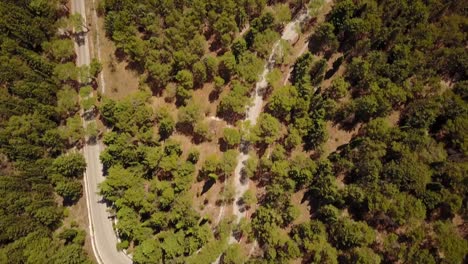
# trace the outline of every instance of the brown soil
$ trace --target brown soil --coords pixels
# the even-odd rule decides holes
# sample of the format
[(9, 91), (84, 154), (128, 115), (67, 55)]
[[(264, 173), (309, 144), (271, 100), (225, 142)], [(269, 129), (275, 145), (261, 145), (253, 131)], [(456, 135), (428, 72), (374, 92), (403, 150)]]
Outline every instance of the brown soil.
[[(105, 36), (104, 21), (103, 17), (98, 17), (97, 23), (99, 30), (99, 39), (101, 55), (101, 63), (103, 67), (102, 74), (104, 74), (105, 84), (105, 96), (115, 99), (120, 99), (138, 90), (139, 75), (136, 71), (132, 70), (128, 63), (124, 60), (119, 61), (118, 57), (116, 55), (116, 48), (113, 42)], [(92, 0), (87, 0), (86, 6), (88, 7), (87, 14), (87, 19), (90, 30), (89, 37), (91, 49), (91, 56), (97, 59), (97, 51), (96, 47), (97, 37), (95, 29), (95, 21), (93, 21), (93, 4)], [(101, 86), (100, 79), (98, 78), (99, 85)]]
[(354, 130), (348, 131), (344, 130), (339, 127), (338, 126), (333, 124), (332, 122), (328, 121), (326, 127), (329, 137), (328, 139), (325, 143), (323, 148), (324, 150), (324, 156), (326, 156), (331, 153), (335, 151), (339, 146), (349, 143), (353, 136), (357, 135), (358, 132), (361, 126), (361, 124), (359, 124), (352, 129)]
[(306, 191), (307, 190), (300, 190), (292, 195), (291, 200), (292, 204), (296, 206), (299, 209), (300, 213), (299, 217), (295, 220), (294, 219), (293, 225), (298, 225), (307, 221), (310, 220), (310, 206), (308, 201), (301, 202), (303, 198)]
[(400, 119), (401, 113), (400, 111), (394, 111), (388, 116), (388, 120), (392, 126), (397, 126)]
[[(89, 232), (88, 228), (89, 226), (87, 206), (84, 192), (83, 195), (77, 202), (77, 203), (67, 208), (68, 212), (69, 212), (68, 217), (64, 218), (62, 227), (55, 232), (59, 233), (66, 228), (70, 228), (72, 223), (76, 223), (79, 229), (86, 231), (86, 236), (85, 243), (83, 247), (84, 250), (87, 254), (89, 258), (93, 260), (93, 262), (97, 263), (94, 254), (91, 244), (91, 239), (88, 232)], [(81, 184), (84, 184), (83, 180)]]

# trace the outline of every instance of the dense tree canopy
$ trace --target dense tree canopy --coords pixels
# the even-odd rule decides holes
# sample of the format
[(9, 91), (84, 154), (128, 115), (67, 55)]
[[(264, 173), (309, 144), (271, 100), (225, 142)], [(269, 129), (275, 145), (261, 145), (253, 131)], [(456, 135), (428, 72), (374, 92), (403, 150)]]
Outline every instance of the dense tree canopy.
[[(102, 120), (113, 129), (103, 137), (107, 147), (100, 157), (108, 169), (108, 178), (101, 186), (101, 193), (112, 203), (119, 221), (116, 227), (123, 241), (118, 247), (133, 250), (135, 263), (213, 263), (219, 256), (222, 263), (289, 263), (464, 263), (468, 249), (465, 230), (467, 181), (467, 100), (466, 9), (463, 1), (382, 0), (337, 0), (328, 8), (322, 8), (326, 1), (259, 1), (239, 0), (155, 1), (108, 0), (103, 5), (106, 32), (129, 62), (138, 64), (143, 74), (140, 84), (143, 91), (147, 84), (156, 95), (162, 90), (175, 96), (174, 111), (162, 108), (152, 112), (149, 92), (140, 92), (121, 101), (104, 99), (100, 106)], [(201, 192), (193, 193), (195, 176), (205, 186), (226, 182), (218, 196), (217, 207), (233, 202), (235, 193), (229, 181), (238, 157), (237, 147), (249, 156), (241, 171), (242, 180), (249, 179), (256, 188), (241, 195), (239, 205), (249, 213), (233, 230), (241, 245), (227, 243), (231, 227), (228, 220), (216, 223), (199, 215), (199, 208), (192, 203), (202, 200), (200, 208), (213, 206)], [(42, 143), (44, 131), (53, 139), (52, 123), (36, 122), (37, 114), (18, 107), (12, 110), (17, 117), (8, 119), (9, 133), (18, 135), (9, 144), (23, 146)], [(58, 65), (39, 64), (44, 73), (51, 73), (62, 85), (77, 81), (79, 70), (70, 61), (70, 55), (62, 50), (68, 43), (49, 38), (44, 48), (46, 58), (63, 62)], [(284, 41), (277, 42), (286, 23), (306, 6), (312, 19), (301, 24), (314, 27), (310, 36), (302, 36), (294, 47)], [(265, 107), (255, 123), (237, 122), (245, 118), (259, 76), (265, 68), (269, 69), (266, 88), (260, 91)], [(70, 118), (76, 112), (76, 102), (70, 89), (63, 89), (59, 94), (59, 114)], [(45, 154), (41, 148), (28, 148), (28, 152), (6, 147), (8, 157), (37, 158)], [(57, 183), (56, 190), (72, 200), (79, 191), (73, 183)], [(244, 241), (260, 243), (255, 254), (245, 261)], [(288, 56), (297, 53), (305, 38), (309, 48), (293, 62)], [(28, 89), (17, 85), (10, 100), (18, 100)], [(274, 62), (264, 66), (274, 44), (278, 44)], [(221, 127), (224, 123), (206, 120), (214, 113), (233, 127)], [(71, 118), (68, 138), (80, 138)], [(215, 134), (221, 146), (211, 153), (204, 146), (213, 147)], [(211, 105), (202, 105), (193, 95), (206, 96)], [(55, 217), (51, 217), (35, 216), (45, 223), (53, 224)], [(48, 88), (26, 84), (39, 93)], [(31, 47), (26, 36), (20, 35), (24, 46)], [(71, 177), (64, 170), (55, 178)], [(190, 143), (173, 140), (189, 136)], [(287, 81), (283, 81), (289, 68), (292, 72)], [(30, 37), (46, 39), (41, 33)], [(57, 159), (47, 161), (56, 167)], [(18, 64), (14, 59), (4, 63)]]
[(59, 33), (60, 19), (68, 20), (57, 1), (0, 1), (0, 176), (0, 263), (92, 263), (83, 250), (84, 236), (81, 231), (75, 230), (77, 234), (57, 235), (65, 214), (64, 209), (57, 194), (63, 198), (63, 205), (67, 206), (75, 202), (81, 197), (82, 187), (80, 180), (86, 166), (83, 156), (77, 152), (65, 154), (69, 148), (80, 145), (84, 137), (79, 133), (82, 128), (78, 112), (77, 84), (78, 72), (74, 62), (73, 40)]

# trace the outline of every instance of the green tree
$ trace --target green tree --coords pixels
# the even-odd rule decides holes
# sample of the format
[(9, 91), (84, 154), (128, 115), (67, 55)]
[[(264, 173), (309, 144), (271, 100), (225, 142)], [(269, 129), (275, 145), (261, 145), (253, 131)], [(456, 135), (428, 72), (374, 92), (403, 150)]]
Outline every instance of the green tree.
[(468, 251), (468, 245), (465, 239), (460, 237), (453, 226), (451, 222), (436, 222), (434, 228), (437, 235), (436, 238), (438, 249), (443, 255), (441, 262), (444, 263), (462, 263)]
[(243, 53), (247, 51), (247, 44), (244, 38), (237, 38), (233, 43), (231, 47), (232, 52), (236, 59), (239, 60), (240, 56), (242, 56)]
[(103, 67), (101, 63), (95, 58), (94, 57), (91, 61), (89, 71), (90, 75), (94, 78), (96, 78), (101, 71), (102, 71)]
[(269, 101), (268, 108), (274, 116), (280, 119), (284, 119), (289, 120), (289, 115), (296, 103), (296, 98), (298, 95), (297, 91), (294, 86), (284, 86), (274, 90), (271, 96)]
[(348, 261), (349, 263), (370, 264), (379, 264), (381, 261), (381, 257), (372, 250), (372, 249), (364, 247), (359, 247), (353, 249), (350, 257)]
[(272, 30), (269, 29), (265, 31), (260, 33), (256, 34), (252, 45), (252, 49), (258, 53), (262, 58), (268, 58), (271, 52), (271, 50), (274, 44), (280, 37), (278, 33)]
[(205, 64), (201, 61), (199, 61), (195, 63), (192, 68), (194, 85), (198, 87), (198, 86), (202, 86), (203, 84), (207, 79), (207, 70)]
[(249, 209), (257, 203), (257, 198), (253, 192), (249, 189), (242, 195), (242, 200), (245, 205), (247, 209)]
[(207, 123), (202, 121), (200, 121), (196, 123), (193, 130), (195, 138), (197, 138), (197, 141), (207, 141), (211, 140), (211, 135), (209, 127)]
[(334, 243), (338, 248), (346, 249), (354, 247), (365, 246), (369, 245), (375, 241), (375, 231), (371, 228), (364, 222), (356, 222), (352, 220), (344, 218), (332, 225), (331, 230), (331, 236)]
[(57, 39), (50, 42), (45, 42), (43, 45), (44, 50), (46, 51), (49, 56), (58, 61), (61, 62), (67, 61), (71, 59), (74, 55), (74, 50), (73, 41), (70, 39)]
[(99, 130), (97, 126), (95, 121), (88, 123), (86, 127), (86, 136), (91, 140), (95, 140), (99, 134)]
[(176, 74), (175, 78), (180, 85), (185, 89), (192, 89), (194, 85), (194, 79), (193, 75), (190, 71), (186, 70), (181, 70)]
[(327, 94), (332, 98), (336, 100), (340, 99), (346, 96), (347, 93), (350, 86), (350, 84), (343, 79), (345, 78), (339, 77), (332, 81), (332, 83)]
[(88, 264), (92, 263), (87, 257), (83, 251), (80, 245), (72, 244), (61, 248), (50, 260), (52, 263), (57, 264), (68, 264), (83, 263)]
[(66, 177), (81, 177), (84, 172), (86, 168), (86, 161), (81, 153), (69, 153), (71, 154), (62, 155), (55, 159), (53, 163), (53, 166), (56, 172)]
[(288, 5), (286, 4), (277, 3), (273, 8), (275, 16), (275, 23), (280, 24), (284, 24), (290, 21), (291, 19), (291, 11)]
[(219, 75), (226, 81), (229, 81), (234, 74), (236, 73), (237, 69), (237, 65), (235, 56), (230, 52), (226, 52), (221, 58), (220, 56), (220, 60), (218, 68)]
[(203, 63), (205, 64), (206, 68), (207, 80), (212, 80), (218, 73), (218, 69), (219, 63), (216, 57), (210, 56), (209, 55), (204, 58)]
[(165, 108), (160, 108), (156, 113), (156, 120), (158, 121), (159, 125), (159, 134), (162, 139), (166, 139), (173, 133), (175, 126), (175, 122), (170, 113), (169, 114), (169, 110)]
[(243, 85), (238, 82), (234, 82), (231, 92), (229, 94), (222, 98), (218, 106), (217, 111), (218, 114), (224, 117), (228, 120), (234, 121), (239, 119), (245, 115), (246, 106), (250, 100), (249, 95), (249, 89)]
[(316, 53), (324, 53), (329, 55), (335, 52), (338, 48), (339, 44), (338, 39), (334, 33), (335, 29), (332, 23), (325, 22), (318, 27), (314, 34), (310, 37), (309, 44), (309, 48), (311, 52)]
[(68, 86), (65, 86), (64, 89), (58, 91), (57, 94), (57, 110), (60, 114), (61, 116), (65, 117), (78, 111), (78, 99), (77, 94), (75, 90)]
[(226, 143), (229, 148), (233, 148), (240, 144), (241, 140), (241, 136), (239, 132), (236, 128), (232, 128), (226, 127), (228, 128), (224, 128), (223, 133), (223, 139)]
[(214, 155), (209, 155), (206, 159), (200, 171), (199, 176), (200, 179), (208, 177), (215, 179), (217, 179), (217, 174), (220, 162), (220, 160), (217, 155), (212, 154)]
[(269, 114), (265, 113), (262, 113), (259, 118), (257, 124), (253, 127), (251, 136), (253, 141), (257, 143), (270, 144), (278, 140), (281, 134), (281, 125), (277, 119)]
[(77, 201), (78, 201), (82, 194), (82, 186), (80, 182), (75, 180), (66, 180), (58, 183), (55, 189), (59, 195), (63, 197), (67, 204), (69, 202), (73, 203)]
[(255, 83), (258, 79), (262, 71), (264, 63), (263, 60), (259, 59), (254, 53), (250, 52), (246, 52), (239, 57), (239, 62), (237, 66), (236, 67), (237, 74), (239, 75), (240, 79), (246, 82), (251, 84)]
[(178, 114), (178, 122), (176, 122), (182, 126), (186, 126), (191, 130), (192, 130), (201, 118), (202, 116), (201, 108), (199, 104), (194, 102), (190, 102), (185, 106), (180, 108)]
[(228, 247), (223, 256), (222, 260), (224, 264), (240, 264), (245, 263), (246, 259), (246, 258), (239, 244), (236, 243)]
[(135, 263), (142, 264), (159, 263), (163, 258), (161, 247), (157, 240), (153, 239), (150, 239), (143, 241), (140, 245), (136, 247), (135, 252), (133, 256), (133, 260)]
[(59, 80), (64, 82), (72, 80), (73, 81), (78, 81), (79, 79), (79, 68), (76, 67), (74, 63), (70, 62), (63, 64), (57, 64), (55, 68), (54, 69), (54, 76), (56, 76)]
[(220, 161), (219, 167), (222, 173), (226, 176), (227, 176), (231, 175), (234, 170), (237, 163), (238, 152), (235, 150), (229, 150), (225, 152), (224, 151), (222, 158), (221, 163)]

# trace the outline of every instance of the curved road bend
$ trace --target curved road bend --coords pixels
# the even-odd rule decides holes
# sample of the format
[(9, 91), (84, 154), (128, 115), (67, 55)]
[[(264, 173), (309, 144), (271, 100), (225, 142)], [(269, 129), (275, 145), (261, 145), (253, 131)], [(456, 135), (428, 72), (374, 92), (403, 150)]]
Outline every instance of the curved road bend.
[[(118, 241), (112, 225), (112, 221), (109, 217), (106, 204), (102, 202), (102, 198), (98, 193), (98, 184), (104, 180), (102, 169), (103, 168), (99, 158), (101, 147), (99, 142), (96, 144), (85, 144), (83, 151), (87, 166), (84, 177), (85, 187), (85, 195), (88, 209), (89, 229), (93, 251), (99, 264), (131, 264), (132, 260), (122, 252), (118, 251), (116, 247)], [(77, 66), (90, 65), (90, 57), (88, 36), (85, 33), (84, 40), (79, 44), (75, 43), (75, 48), (77, 56), (76, 62)], [(82, 15), (86, 24), (85, 0), (72, 0), (72, 13), (78, 13)], [(85, 127), (89, 121), (84, 121)]]

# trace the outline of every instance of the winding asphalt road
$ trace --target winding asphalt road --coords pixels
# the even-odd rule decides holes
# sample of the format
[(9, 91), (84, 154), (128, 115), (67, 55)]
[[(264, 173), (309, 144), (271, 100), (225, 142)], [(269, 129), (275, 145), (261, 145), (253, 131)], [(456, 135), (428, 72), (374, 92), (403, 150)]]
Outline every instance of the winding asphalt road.
[[(91, 241), (94, 254), (99, 264), (129, 264), (133, 262), (128, 256), (116, 249), (116, 245), (118, 241), (117, 237), (112, 225), (112, 221), (109, 217), (108, 208), (102, 201), (102, 197), (98, 193), (98, 184), (104, 180), (102, 170), (103, 166), (99, 158), (102, 146), (100, 142), (93, 144), (85, 144), (83, 151), (87, 165), (86, 171), (84, 176), (85, 190), (85, 195), (88, 209), (89, 227), (89, 233), (91, 237)], [(90, 65), (90, 56), (88, 35), (84, 32), (83, 39), (80, 43), (75, 43), (75, 48), (77, 56), (76, 61), (77, 66)], [(79, 13), (83, 18), (85, 24), (86, 22), (85, 0), (72, 0), (72, 13)], [(85, 128), (91, 121), (87, 121), (83, 120)]]

